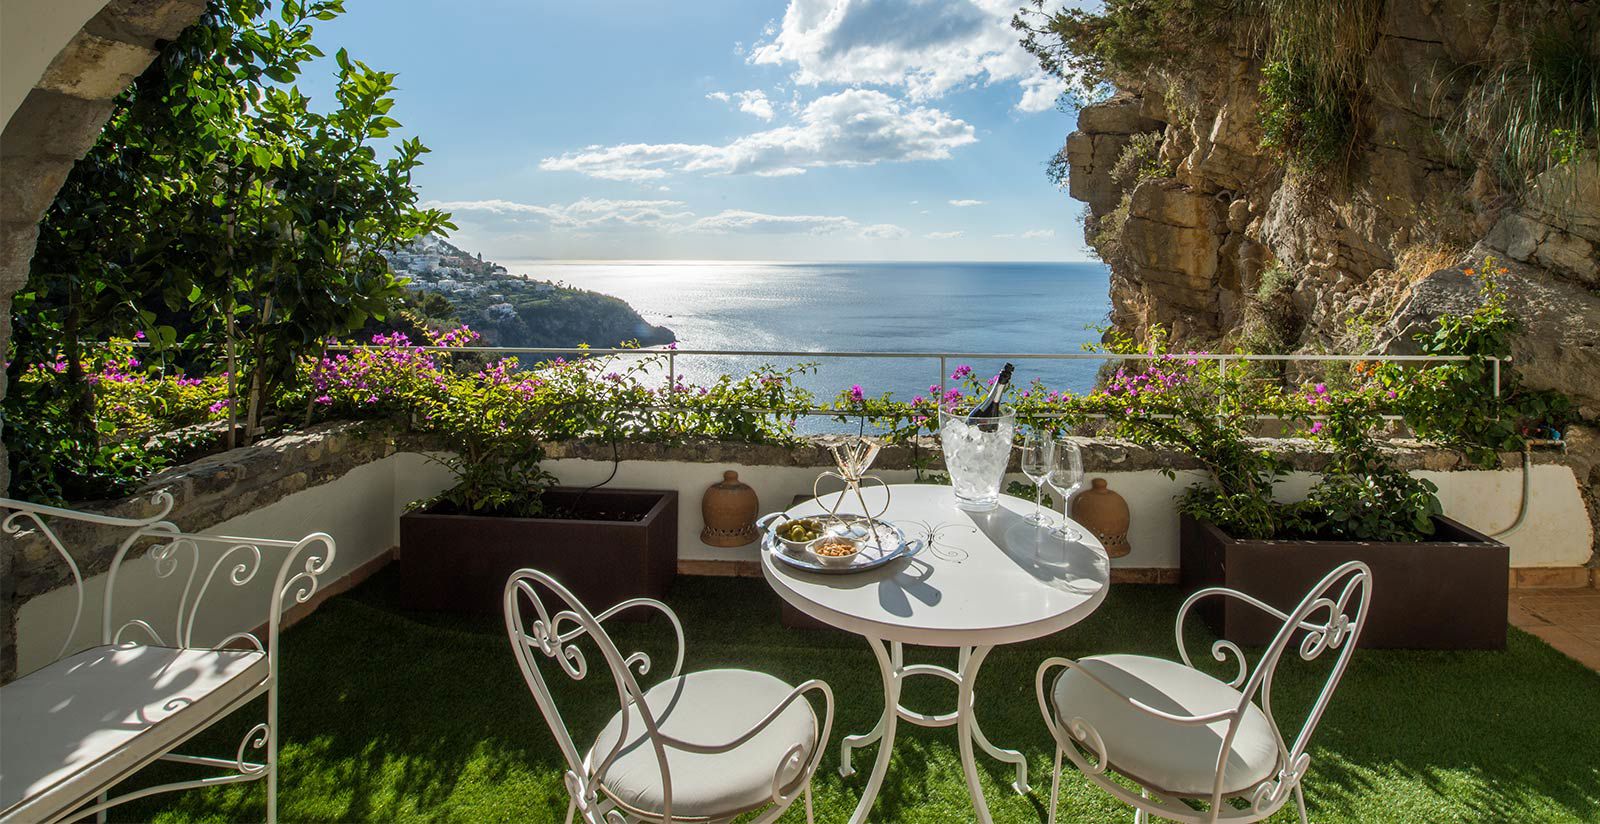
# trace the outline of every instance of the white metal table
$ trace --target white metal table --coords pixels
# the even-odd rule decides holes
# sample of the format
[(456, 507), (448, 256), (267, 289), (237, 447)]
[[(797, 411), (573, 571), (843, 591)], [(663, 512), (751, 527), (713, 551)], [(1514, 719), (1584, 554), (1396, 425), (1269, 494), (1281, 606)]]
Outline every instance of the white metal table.
[[(957, 509), (951, 487), (909, 484), (866, 488), (866, 505), (874, 512), (883, 508), (885, 494), (891, 497), (883, 517), (926, 545), (916, 557), (853, 574), (818, 574), (795, 569), (763, 552), (762, 567), (767, 582), (786, 602), (815, 619), (865, 637), (879, 665), (885, 690), (885, 710), (869, 732), (842, 739), (840, 774), (852, 776), (851, 750), (881, 741), (872, 771), (851, 821), (864, 823), (885, 778), (899, 719), (927, 727), (957, 726), (960, 760), (978, 822), (990, 822), (974, 758), (974, 747), (1016, 767), (1015, 790), (1028, 791), (1026, 760), (1020, 752), (995, 746), (984, 734), (974, 714), (974, 687), (982, 662), (994, 646), (1034, 639), (1063, 630), (1086, 617), (1103, 601), (1109, 585), (1109, 560), (1101, 544), (1084, 530), (1082, 540), (1070, 543), (1025, 521), (1034, 503), (1002, 494), (999, 508), (982, 514)], [(947, 679), (959, 687), (955, 711), (930, 715), (900, 706), (901, 683), (913, 675)], [(930, 664), (904, 664), (904, 644), (957, 648), (957, 669)], [(798, 518), (826, 513), (838, 494), (790, 507), (788, 514)]]

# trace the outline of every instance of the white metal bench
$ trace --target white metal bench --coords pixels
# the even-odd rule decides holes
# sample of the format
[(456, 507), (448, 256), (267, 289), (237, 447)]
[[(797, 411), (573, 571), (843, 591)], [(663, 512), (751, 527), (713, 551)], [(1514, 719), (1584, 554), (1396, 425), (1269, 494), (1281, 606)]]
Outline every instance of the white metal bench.
[[(278, 638), (286, 599), (302, 604), (314, 594), (336, 551), (332, 537), (318, 532), (294, 541), (183, 533), (166, 519), (175, 501), (163, 490), (151, 498), (158, 513), (145, 519), (118, 518), (0, 498), (0, 534), (9, 549), (26, 539), (46, 541), (70, 570), (77, 609), (55, 661), (0, 688), (0, 823), (48, 824), (102, 814), (112, 807), (157, 793), (265, 779), (267, 795), (266, 822), (277, 819), (278, 715)], [(84, 615), (84, 578), (53, 525), (61, 520), (126, 530), (107, 571), (98, 645), (69, 655)], [(196, 638), (194, 627), (209, 589), (245, 588), (276, 561), (277, 571), (260, 624), (266, 631), (235, 632), (209, 644)], [(155, 577), (184, 583), (172, 618), (117, 617), (113, 600), (119, 575), (129, 557), (146, 559)], [(261, 695), (266, 697), (266, 720), (250, 728), (231, 757), (177, 754), (173, 749)], [(222, 774), (144, 788), (107, 798), (106, 791), (155, 760), (222, 769)]]

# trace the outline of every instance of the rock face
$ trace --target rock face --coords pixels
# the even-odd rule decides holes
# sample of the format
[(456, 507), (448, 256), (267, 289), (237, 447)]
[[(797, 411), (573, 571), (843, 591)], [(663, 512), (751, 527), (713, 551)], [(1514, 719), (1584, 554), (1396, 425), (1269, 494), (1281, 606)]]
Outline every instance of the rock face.
[[(1184, 345), (1260, 347), (1248, 336), (1252, 316), (1270, 310), (1285, 333), (1274, 343), (1285, 351), (1406, 350), (1412, 334), (1441, 312), (1469, 308), (1477, 298), (1476, 285), (1460, 270), (1491, 255), (1511, 270), (1504, 281), (1524, 329), (1515, 351), (1520, 379), (1532, 389), (1554, 389), (1572, 396), (1586, 419), (1600, 418), (1600, 175), (1593, 162), (1566, 163), (1545, 173), (1517, 197), (1502, 190), (1494, 176), (1446, 146), (1440, 136), (1466, 100), (1469, 70), (1493, 43), (1508, 42), (1519, 21), (1517, 4), (1441, 0), (1428, 3), (1386, 2), (1364, 65), (1356, 141), (1340, 175), (1315, 175), (1286, 170), (1282, 158), (1262, 147), (1259, 51), (1219, 45), (1194, 71), (1119, 78), (1117, 96), (1084, 109), (1066, 144), (1070, 196), (1087, 203), (1086, 234), (1111, 267), (1112, 326), (1141, 340), (1159, 323)], [(1168, 176), (1132, 180), (1111, 173), (1135, 134), (1160, 132), (1159, 160)]]

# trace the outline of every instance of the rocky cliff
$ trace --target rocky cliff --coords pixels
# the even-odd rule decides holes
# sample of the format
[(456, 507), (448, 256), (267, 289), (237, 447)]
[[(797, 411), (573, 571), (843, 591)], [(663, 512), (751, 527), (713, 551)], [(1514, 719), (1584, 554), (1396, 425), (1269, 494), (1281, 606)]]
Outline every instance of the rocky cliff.
[[(1509, 270), (1502, 278), (1524, 329), (1513, 350), (1524, 385), (1567, 393), (1590, 422), (1600, 417), (1600, 166), (1592, 157), (1547, 165), (1513, 190), (1490, 162), (1475, 159), (1445, 137), (1462, 106), (1472, 106), (1486, 52), (1524, 36), (1530, 3), (1461, 0), (1371, 2), (1377, 16), (1360, 45), (1353, 84), (1361, 89), (1349, 139), (1333, 170), (1309, 173), (1272, 148), (1263, 126), (1265, 53), (1235, 31), (1199, 52), (1189, 44), (1169, 44), (1190, 56), (1184, 70), (1110, 71), (1116, 95), (1083, 109), (1062, 154), (1071, 196), (1088, 204), (1085, 235), (1112, 268), (1112, 325), (1141, 339), (1157, 323), (1188, 344), (1293, 351), (1405, 351), (1414, 332), (1440, 313), (1470, 307), (1478, 298), (1478, 282), (1463, 271), (1491, 255)], [(1600, 29), (1592, 4), (1562, 4), (1586, 29), (1591, 54), (1600, 54)]]

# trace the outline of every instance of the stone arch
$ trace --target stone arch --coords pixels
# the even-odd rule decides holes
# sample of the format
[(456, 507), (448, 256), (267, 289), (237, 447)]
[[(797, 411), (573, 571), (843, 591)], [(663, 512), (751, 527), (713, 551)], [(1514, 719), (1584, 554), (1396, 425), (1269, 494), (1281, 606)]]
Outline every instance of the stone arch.
[[(25, 283), (37, 240), (38, 223), (76, 162), (93, 146), (113, 108), (113, 100), (152, 62), (161, 47), (203, 14), (207, 0), (6, 0), (0, 15), (0, 47), (4, 64), (0, 81), (0, 245), (0, 353), (8, 347), (11, 329), (11, 296)], [(9, 488), (9, 470), (4, 447), (0, 445), (0, 495)], [(5, 398), (5, 377), (0, 373), (0, 399)], [(63, 43), (52, 57), (51, 48)]]

